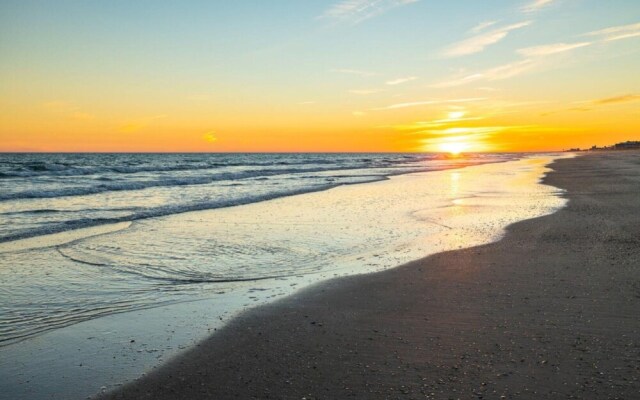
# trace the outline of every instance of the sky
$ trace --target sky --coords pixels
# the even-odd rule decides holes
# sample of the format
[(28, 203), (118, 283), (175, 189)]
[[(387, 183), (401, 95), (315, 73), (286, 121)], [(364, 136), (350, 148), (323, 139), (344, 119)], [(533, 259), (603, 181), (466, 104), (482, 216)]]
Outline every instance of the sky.
[(99, 0), (0, 0), (0, 151), (288, 152), (293, 151), (382, 152), (541, 151), (606, 145), (628, 140), (640, 140), (640, 0), (455, 0), (237, 0), (231, 1)]

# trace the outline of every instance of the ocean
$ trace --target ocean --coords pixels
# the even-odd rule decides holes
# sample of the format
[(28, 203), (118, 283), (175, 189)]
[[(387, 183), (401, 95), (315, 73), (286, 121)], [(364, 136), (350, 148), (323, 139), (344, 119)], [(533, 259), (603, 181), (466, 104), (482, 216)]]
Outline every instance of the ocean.
[(460, 159), (431, 154), (58, 154), (0, 154), (0, 242), (60, 232), (78, 228), (186, 212), (245, 204), (286, 196), (327, 189), (340, 185), (370, 182), (383, 179), (391, 175), (443, 169), (489, 162), (503, 161), (517, 158), (516, 154), (472, 154)]

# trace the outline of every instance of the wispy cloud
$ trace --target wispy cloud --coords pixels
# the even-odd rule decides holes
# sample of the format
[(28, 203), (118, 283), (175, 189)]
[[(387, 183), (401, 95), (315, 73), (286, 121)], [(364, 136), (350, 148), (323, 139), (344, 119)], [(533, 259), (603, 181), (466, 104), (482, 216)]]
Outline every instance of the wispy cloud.
[(381, 90), (371, 89), (352, 89), (354, 90), (349, 90), (348, 93), (358, 95), (369, 95), (381, 92)]
[(491, 115), (468, 115), (465, 107), (457, 111), (453, 111), (443, 114), (444, 118), (428, 121), (421, 121), (405, 124), (382, 127), (395, 130), (409, 141), (415, 142), (423, 145), (423, 149), (431, 151), (441, 151), (457, 153), (463, 151), (482, 151), (495, 150), (504, 146), (497, 138), (507, 139), (513, 135), (525, 135), (531, 132), (539, 133), (546, 128), (535, 125), (506, 125), (481, 122), (492, 118)]
[[(453, 150), (462, 151), (480, 151), (495, 150), (501, 148), (506, 145), (505, 140), (508, 141), (515, 136), (528, 135), (534, 134), (538, 135), (542, 132), (551, 132), (558, 133), (560, 129), (553, 127), (548, 127), (536, 125), (494, 125), (492, 126), (476, 126), (456, 128), (449, 128), (437, 130), (429, 130), (421, 132), (417, 136), (422, 137), (421, 141), (429, 150), (449, 151)], [(448, 146), (447, 143), (456, 143), (460, 146), (452, 147)]]
[(486, 29), (496, 24), (499, 21), (486, 21), (480, 23), (470, 30), (470, 33), (477, 34)]
[(458, 103), (475, 102), (479, 101), (486, 100), (486, 98), (481, 98), (463, 98), (459, 99), (439, 100), (429, 100), (409, 102), (399, 103), (393, 104), (383, 107), (372, 109), (376, 111), (385, 110), (391, 110), (412, 107), (437, 104)]
[(480, 81), (493, 81), (511, 78), (529, 71), (539, 64), (538, 62), (532, 59), (526, 59), (507, 64), (492, 68), (480, 73), (472, 74), (450, 80), (445, 81), (431, 85), (431, 87), (438, 88), (444, 88), (460, 86), (470, 83)]
[(484, 86), (485, 87), (481, 87), (475, 88), (478, 90), (488, 92), (495, 92), (500, 90), (492, 87)]
[(438, 104), (441, 102), (437, 100), (426, 100), (424, 101), (416, 101), (412, 102), (398, 103), (390, 105), (383, 107), (372, 109), (377, 111), (380, 110), (390, 110), (411, 107), (426, 105)]
[(483, 119), (483, 117), (466, 117), (466, 111), (454, 111), (447, 113), (445, 118), (437, 119), (429, 121), (420, 121), (408, 124), (396, 125), (392, 128), (399, 131), (418, 133), (432, 131), (434, 128), (443, 129), (448, 126), (451, 127), (460, 128), (460, 124), (465, 124), (471, 121), (477, 121)]
[(612, 97), (604, 98), (591, 101), (591, 104), (596, 105), (604, 105), (633, 102), (636, 101), (640, 101), (640, 94), (626, 94)]
[(497, 43), (506, 38), (509, 32), (525, 27), (531, 24), (531, 20), (505, 26), (468, 38), (449, 47), (444, 53), (444, 57), (457, 57), (477, 53), (482, 51), (489, 46)]
[(390, 80), (385, 83), (388, 85), (396, 85), (406, 83), (412, 81), (419, 79), (418, 78), (414, 76), (410, 76), (410, 77), (397, 78), (397, 79)]
[(580, 36), (594, 37), (598, 40), (592, 41), (587, 41), (572, 43), (558, 43), (536, 46), (517, 50), (520, 55), (531, 58), (548, 56), (569, 51), (576, 49), (593, 45), (597, 43), (602, 43), (640, 36), (640, 23), (613, 27), (587, 33)]
[(425, 131), (419, 133), (430, 133), (434, 135), (440, 136), (463, 135), (471, 135), (475, 136), (480, 134), (485, 135), (490, 133), (494, 133), (501, 130), (505, 129), (504, 127), (496, 126), (489, 126), (485, 127), (460, 127), (441, 129), (433, 129)]
[(356, 24), (366, 20), (380, 15), (392, 9), (402, 6), (418, 2), (420, 0), (343, 0), (334, 4), (325, 11), (319, 18), (332, 19), (330, 20), (352, 23)]
[(541, 116), (547, 116), (565, 112), (585, 112), (592, 111), (594, 108), (640, 101), (640, 94), (626, 94), (592, 100), (574, 102), (576, 107), (567, 108), (567, 109), (551, 111), (541, 114)]
[(370, 77), (378, 75), (378, 73), (369, 71), (360, 70), (354, 69), (350, 69), (341, 68), (337, 69), (332, 69), (330, 70), (331, 72), (344, 74), (355, 75), (362, 77)]
[(516, 52), (526, 57), (533, 57), (546, 56), (569, 51), (579, 48), (589, 46), (594, 43), (590, 42), (581, 42), (577, 43), (559, 43), (537, 46), (521, 49)]
[(438, 88), (443, 88), (459, 86), (467, 84), (473, 82), (485, 79), (485, 75), (482, 73), (477, 73), (473, 74), (467, 75), (461, 77), (448, 80), (431, 85), (431, 87)]
[(590, 32), (582, 36), (593, 36), (598, 37), (605, 42), (618, 40), (640, 36), (640, 22), (639, 23), (621, 26), (617, 26)]
[(458, 153), (464, 151), (484, 151), (493, 147), (489, 144), (491, 137), (506, 129), (500, 126), (494, 127), (450, 128), (449, 129), (425, 131), (419, 133), (420, 142), (426, 150), (433, 151)]
[(538, 11), (543, 8), (551, 4), (554, 0), (536, 0), (522, 7), (522, 11), (526, 13), (532, 13)]
[(499, 80), (508, 79), (524, 73), (530, 70), (535, 66), (539, 64), (530, 58), (522, 60), (496, 67), (486, 71), (484, 75), (486, 76), (488, 80)]

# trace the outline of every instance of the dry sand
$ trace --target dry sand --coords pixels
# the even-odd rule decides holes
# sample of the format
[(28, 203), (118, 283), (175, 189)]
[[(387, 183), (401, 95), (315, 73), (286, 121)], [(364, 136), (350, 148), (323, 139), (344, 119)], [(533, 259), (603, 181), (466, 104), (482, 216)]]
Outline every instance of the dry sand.
[(567, 190), (569, 205), (555, 214), (511, 225), (505, 238), (494, 244), (439, 254), (381, 273), (338, 279), (311, 288), (282, 301), (243, 314), (218, 333), (150, 375), (106, 397), (114, 399), (348, 399), (496, 399), (503, 398), (536, 399), (580, 398), (585, 399), (640, 399), (640, 152), (614, 152), (593, 154), (557, 161), (545, 182)]

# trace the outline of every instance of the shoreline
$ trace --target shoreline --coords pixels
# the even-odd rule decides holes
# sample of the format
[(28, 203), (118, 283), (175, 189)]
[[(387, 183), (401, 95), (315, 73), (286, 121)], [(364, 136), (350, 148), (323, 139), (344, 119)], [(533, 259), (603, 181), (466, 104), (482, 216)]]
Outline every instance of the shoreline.
[(332, 280), (306, 289), (286, 299), (241, 314), (216, 334), (144, 378), (104, 397), (114, 399), (145, 398), (163, 399), (186, 398), (442, 398), (448, 396), (455, 398), (629, 398), (640, 391), (640, 321), (636, 320), (640, 304), (640, 211), (639, 153), (597, 154), (556, 161), (542, 183), (565, 189), (570, 204), (554, 214), (511, 224), (501, 241), (470, 248), (439, 253), (387, 271)]

